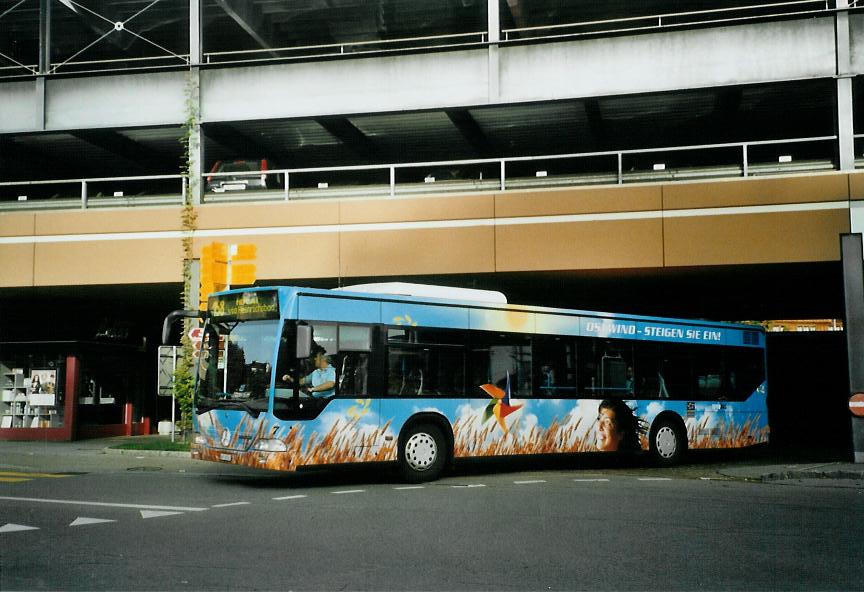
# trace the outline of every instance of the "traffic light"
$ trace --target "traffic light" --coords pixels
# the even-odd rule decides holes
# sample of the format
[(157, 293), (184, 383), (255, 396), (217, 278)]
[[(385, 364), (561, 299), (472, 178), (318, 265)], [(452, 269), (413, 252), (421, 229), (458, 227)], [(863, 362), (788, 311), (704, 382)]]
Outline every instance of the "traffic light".
[(257, 246), (251, 243), (232, 245), (227, 245), (223, 243), (215, 242), (203, 246), (200, 261), (199, 310), (206, 310), (208, 297), (213, 293), (224, 290), (236, 285), (252, 285), (256, 280), (256, 265), (252, 263), (234, 263), (235, 260), (247, 261), (254, 260), (257, 255)]
[(250, 263), (242, 264), (232, 263), (231, 268), (231, 285), (252, 285), (256, 280), (256, 267), (254, 263)]
[(202, 247), (201, 261), (216, 261), (224, 263), (228, 263), (228, 247), (225, 243), (213, 242)]
[(257, 245), (250, 243), (231, 245), (229, 251), (230, 261), (231, 259), (229, 283), (234, 286), (241, 285), (252, 285), (256, 280), (256, 265), (253, 263), (235, 263), (235, 261), (250, 261), (255, 259), (257, 255)]
[(227, 287), (227, 276), (228, 256), (227, 245), (215, 242), (203, 247), (200, 262), (199, 310), (206, 310), (208, 297), (211, 293), (223, 290)]
[(233, 245), (235, 251), (232, 257), (232, 260), (241, 260), (250, 261), (256, 259), (257, 255), (257, 245), (250, 243), (241, 244)]

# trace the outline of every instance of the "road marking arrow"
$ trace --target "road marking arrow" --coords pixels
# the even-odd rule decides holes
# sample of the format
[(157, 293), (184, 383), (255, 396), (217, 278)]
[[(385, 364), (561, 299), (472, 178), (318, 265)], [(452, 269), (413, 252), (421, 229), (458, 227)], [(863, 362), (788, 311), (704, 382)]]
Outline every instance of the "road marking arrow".
[(68, 526), (77, 526), (93, 524), (102, 523), (116, 522), (116, 520), (108, 519), (91, 518), (83, 517), (78, 517)]
[(182, 512), (165, 511), (140, 510), (142, 518), (146, 519), (165, 516), (182, 514)]
[(37, 530), (39, 527), (34, 527), (23, 525), (8, 523), (0, 528), (0, 533), (4, 533), (21, 531), (32, 530)]

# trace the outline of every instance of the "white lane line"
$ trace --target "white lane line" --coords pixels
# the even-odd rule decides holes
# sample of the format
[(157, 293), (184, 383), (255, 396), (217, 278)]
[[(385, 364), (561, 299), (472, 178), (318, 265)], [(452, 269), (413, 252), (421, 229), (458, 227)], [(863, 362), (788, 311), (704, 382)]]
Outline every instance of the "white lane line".
[(424, 489), (425, 487), (426, 486), (415, 485), (413, 486), (402, 486), (392, 488), (395, 490), (409, 490)]
[(361, 493), (365, 492), (365, 490), (359, 489), (355, 490), (348, 490), (334, 491), (330, 493), (338, 495), (345, 494)]
[(78, 517), (68, 526), (78, 526), (94, 524), (116, 522), (116, 520), (106, 519), (92, 518), (82, 517)]
[(288, 495), (290, 496), (277, 497), (271, 498), (274, 500), (285, 500), (298, 499), (305, 498), (308, 496), (304, 495)]
[(669, 481), (673, 480), (671, 478), (661, 477), (645, 477), (641, 478), (637, 478), (637, 480), (642, 481)]
[(609, 478), (587, 478), (583, 479), (573, 479), (574, 482), (582, 482), (586, 483), (595, 482), (609, 482)]
[(716, 480), (720, 480), (719, 478), (707, 477), (699, 477), (699, 479), (705, 481)]
[(514, 481), (514, 484), (520, 485), (527, 484), (532, 484), (545, 483), (548, 481), (544, 480), (525, 480), (523, 481)]
[(32, 498), (4, 496), (0, 496), (0, 500), (6, 500), (45, 503), (76, 505), (82, 505), (104, 507), (129, 508), (136, 509), (157, 510), (176, 511), (180, 512), (189, 511), (204, 511), (209, 508), (197, 507), (184, 507), (143, 504), (112, 503), (75, 500), (67, 500)]
[(482, 488), (487, 486), (484, 484), (467, 484), (465, 485), (452, 485), (449, 487), (454, 488)]
[(215, 508), (222, 508), (235, 506), (250, 505), (250, 502), (244, 501), (239, 502), (227, 503), (213, 505), (210, 507)]
[(38, 530), (38, 527), (34, 527), (23, 525), (8, 523), (0, 528), (0, 533), (16, 532), (21, 531), (34, 530)]

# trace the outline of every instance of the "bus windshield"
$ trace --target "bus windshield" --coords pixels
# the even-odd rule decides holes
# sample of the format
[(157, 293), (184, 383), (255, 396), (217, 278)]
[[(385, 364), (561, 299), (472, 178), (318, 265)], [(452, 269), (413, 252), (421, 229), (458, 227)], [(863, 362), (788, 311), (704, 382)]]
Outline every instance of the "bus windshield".
[(251, 321), (229, 321), (208, 322), (205, 326), (199, 363), (198, 387), (195, 412), (200, 413), (216, 408), (245, 410), (256, 417), (268, 408), (268, 388), (270, 384), (278, 320), (255, 320)]

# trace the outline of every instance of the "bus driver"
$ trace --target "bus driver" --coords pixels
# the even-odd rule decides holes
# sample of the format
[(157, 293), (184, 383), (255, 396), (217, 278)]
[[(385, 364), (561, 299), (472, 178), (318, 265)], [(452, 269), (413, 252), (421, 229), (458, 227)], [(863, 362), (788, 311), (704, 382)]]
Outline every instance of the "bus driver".
[[(331, 365), (329, 357), (324, 349), (319, 346), (313, 353), (313, 362), (315, 369), (308, 375), (300, 378), (299, 383), (306, 391), (309, 395), (318, 398), (323, 398), (335, 395), (336, 373), (335, 368)], [(284, 382), (293, 382), (293, 379), (288, 373), (282, 377)]]

